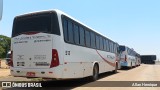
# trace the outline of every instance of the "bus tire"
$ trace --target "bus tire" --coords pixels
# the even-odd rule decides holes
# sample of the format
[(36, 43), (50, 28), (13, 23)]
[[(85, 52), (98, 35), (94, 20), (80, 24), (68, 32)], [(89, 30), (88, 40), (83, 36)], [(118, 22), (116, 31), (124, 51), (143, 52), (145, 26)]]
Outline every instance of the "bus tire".
[(96, 81), (98, 78), (99, 73), (99, 69), (98, 64), (95, 64), (93, 68), (93, 72), (91, 77), (90, 78), (91, 81)]
[(132, 63), (131, 61), (131, 64), (130, 69), (132, 69), (133, 68)]

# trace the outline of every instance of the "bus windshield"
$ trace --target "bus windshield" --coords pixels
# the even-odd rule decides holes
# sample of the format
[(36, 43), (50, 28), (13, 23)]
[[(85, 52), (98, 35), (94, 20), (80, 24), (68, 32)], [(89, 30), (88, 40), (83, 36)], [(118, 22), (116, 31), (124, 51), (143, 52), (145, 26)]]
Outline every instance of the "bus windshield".
[[(40, 32), (49, 33), (58, 34), (58, 36), (60, 32), (59, 30), (58, 21), (56, 13), (35, 13), (37, 14), (33, 14), (25, 15), (15, 18), (14, 22), (13, 27), (12, 37), (25, 33), (30, 32)], [(52, 24), (53, 23), (55, 24)]]
[(119, 50), (121, 51), (125, 51), (125, 46), (119, 46)]

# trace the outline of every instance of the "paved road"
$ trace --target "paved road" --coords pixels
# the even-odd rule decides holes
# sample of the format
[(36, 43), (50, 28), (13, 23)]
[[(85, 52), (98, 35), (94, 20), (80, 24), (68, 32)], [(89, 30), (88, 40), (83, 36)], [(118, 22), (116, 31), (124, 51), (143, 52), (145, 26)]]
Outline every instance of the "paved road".
[[(160, 65), (146, 65), (142, 64), (141, 66), (133, 68), (133, 69), (118, 70), (118, 72), (117, 74), (109, 73), (105, 73), (100, 75), (100, 79), (98, 80), (99, 82), (104, 81), (135, 81), (160, 81)], [(81, 87), (84, 86), (88, 86), (86, 85), (93, 83), (86, 80), (89, 78), (85, 78), (85, 79), (72, 80), (62, 81), (51, 81), (43, 82), (43, 86), (44, 85), (48, 86), (47, 90), (53, 90), (60, 89), (58, 90), (64, 89), (71, 90), (69, 89), (78, 90), (89, 90), (87, 89), (94, 90), (126, 90), (160, 90), (160, 86), (159, 88), (151, 87)], [(0, 77), (0, 81), (9, 80), (15, 80), (15, 78), (10, 76), (9, 77), (1, 78)], [(21, 90), (22, 88), (5, 88), (7, 89), (2, 89), (5, 90)], [(71, 87), (65, 87), (61, 88), (57, 87), (55, 89), (55, 86), (65, 85), (64, 84), (69, 86)], [(32, 90), (37, 90), (37, 88), (32, 88)], [(45, 90), (46, 88), (41, 88), (41, 90)], [(27, 88), (23, 88), (23, 89), (24, 90), (28, 90)], [(117, 83), (123, 84), (123, 82), (119, 82)], [(23, 78), (20, 79), (23, 80)], [(53, 87), (54, 85), (54, 89)], [(104, 83), (105, 85), (105, 82)]]

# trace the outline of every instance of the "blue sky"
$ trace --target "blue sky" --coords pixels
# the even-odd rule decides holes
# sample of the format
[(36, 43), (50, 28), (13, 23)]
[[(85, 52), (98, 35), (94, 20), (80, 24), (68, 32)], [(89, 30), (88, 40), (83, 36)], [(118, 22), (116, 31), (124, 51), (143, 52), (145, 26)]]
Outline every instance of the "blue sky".
[(2, 21), (0, 23), (0, 34), (6, 35), (10, 37), (11, 35), (13, 19), (16, 16), (20, 14), (36, 11), (54, 9), (59, 9), (75, 18), (92, 28), (108, 37), (114, 41), (118, 42), (119, 44), (126, 45), (134, 49), (141, 54), (156, 54), (159, 58), (160, 56), (160, 41), (159, 43), (160, 35), (160, 0), (66, 0), (68, 1), (60, 0), (4, 0), (4, 9)]

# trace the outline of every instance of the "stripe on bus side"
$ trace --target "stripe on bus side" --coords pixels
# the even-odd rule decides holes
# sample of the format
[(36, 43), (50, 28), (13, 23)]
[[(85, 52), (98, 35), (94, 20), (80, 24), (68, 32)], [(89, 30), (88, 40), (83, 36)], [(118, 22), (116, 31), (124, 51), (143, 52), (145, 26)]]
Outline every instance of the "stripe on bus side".
[(105, 62), (114, 67), (116, 67), (116, 64), (111, 62), (103, 57), (97, 50), (96, 51), (98, 54)]

